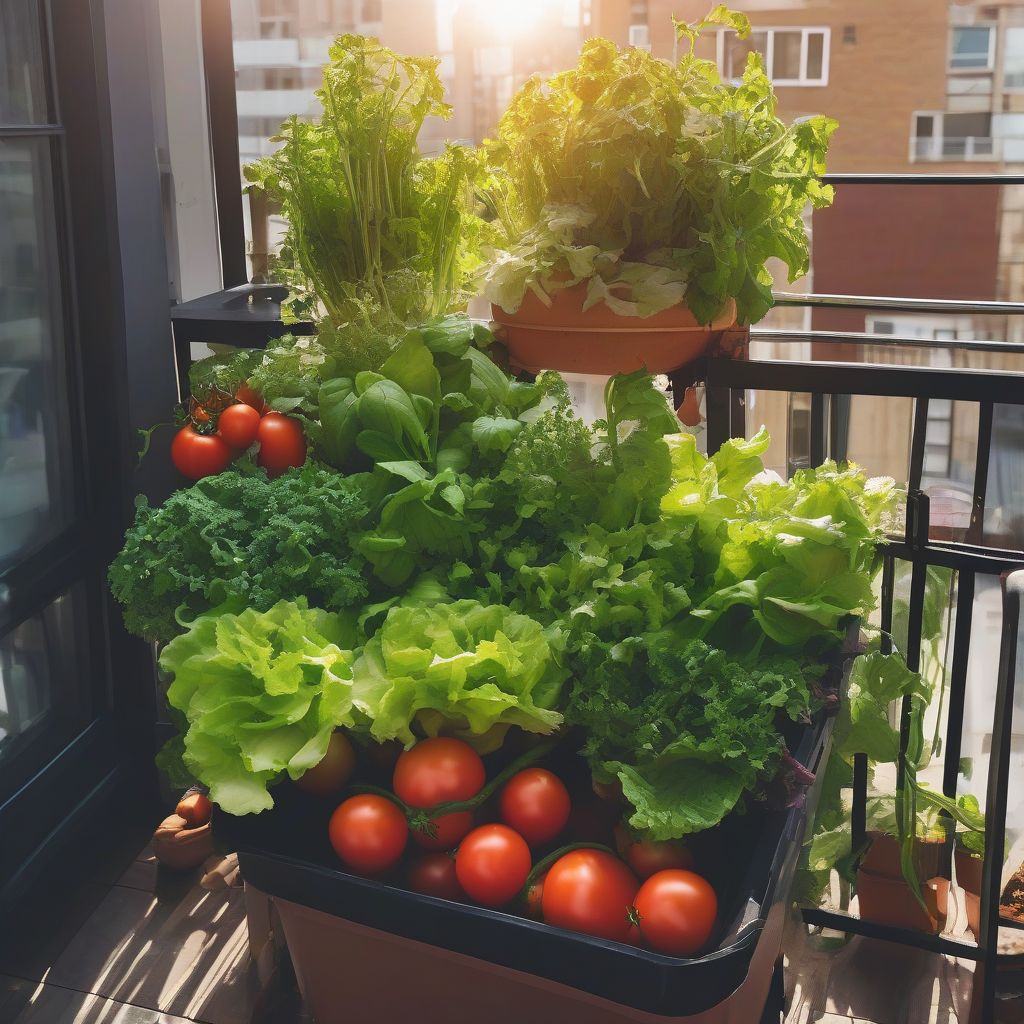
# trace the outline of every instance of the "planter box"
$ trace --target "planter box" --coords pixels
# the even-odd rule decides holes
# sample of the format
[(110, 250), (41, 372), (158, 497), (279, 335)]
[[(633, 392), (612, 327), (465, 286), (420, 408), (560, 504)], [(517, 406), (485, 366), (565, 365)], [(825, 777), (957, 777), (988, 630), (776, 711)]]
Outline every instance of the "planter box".
[[(509, 913), (420, 895), (381, 881), (343, 872), (326, 839), (328, 808), (290, 797), (284, 786), (274, 810), (242, 819), (218, 814), (214, 828), (220, 842), (237, 849), (245, 884), (275, 899), (302, 992), (318, 1023), (418, 1019), (443, 999), (445, 1024), (479, 1020), (481, 1008), (492, 1022), (645, 1021), (672, 1019), (747, 1023), (758, 1019), (781, 948), (782, 923), (807, 821), (817, 801), (817, 782), (799, 806), (734, 815), (720, 826), (715, 848), (724, 854), (708, 862), (707, 873), (720, 898), (719, 922), (706, 954), (693, 959), (674, 958), (556, 928)], [(798, 760), (816, 772), (828, 754), (833, 719), (820, 716), (812, 725), (795, 728), (789, 744)]]

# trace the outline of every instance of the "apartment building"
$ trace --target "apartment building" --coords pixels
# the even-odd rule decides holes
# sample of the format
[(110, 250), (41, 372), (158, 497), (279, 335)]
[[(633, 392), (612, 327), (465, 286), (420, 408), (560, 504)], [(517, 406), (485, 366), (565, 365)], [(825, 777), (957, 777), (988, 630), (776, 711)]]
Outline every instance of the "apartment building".
[[(272, 151), (274, 145), (269, 140), (289, 115), (312, 116), (319, 110), (314, 91), (320, 86), (322, 65), (326, 62), (331, 41), (342, 32), (376, 36), (398, 51), (417, 55), (434, 54), (438, 50), (435, 0), (231, 0), (236, 76), (240, 158), (243, 165)], [(439, 149), (448, 133), (440, 124), (427, 123), (421, 141), (426, 151)]]

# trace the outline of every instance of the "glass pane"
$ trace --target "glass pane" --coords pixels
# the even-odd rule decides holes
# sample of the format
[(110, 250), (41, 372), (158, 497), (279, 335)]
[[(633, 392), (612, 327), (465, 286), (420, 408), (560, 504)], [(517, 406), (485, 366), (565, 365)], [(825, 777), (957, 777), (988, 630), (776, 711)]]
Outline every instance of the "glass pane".
[(958, 27), (953, 30), (952, 52), (949, 67), (957, 69), (986, 69), (989, 65), (990, 29), (986, 27)]
[(767, 32), (752, 32), (746, 41), (741, 39), (733, 33), (729, 33), (726, 37), (726, 78), (737, 78), (741, 77), (746, 66), (748, 54), (754, 51), (760, 52), (762, 56), (766, 52), (767, 40)]
[(802, 34), (798, 31), (776, 31), (773, 35), (773, 51), (771, 75), (774, 81), (800, 80), (800, 69)]
[(1004, 45), (1004, 86), (1009, 89), (1017, 89), (1024, 88), (1024, 27), (1011, 27), (1006, 30)]
[(91, 702), (82, 685), (81, 655), (76, 618), (80, 611), (80, 597), (73, 591), (61, 595), (39, 614), (25, 621), (0, 638), (0, 769), (8, 779), (6, 768), (26, 746), (45, 733), (55, 744), (65, 741), (91, 719)]
[(70, 463), (61, 442), (66, 436), (66, 410), (60, 356), (63, 349), (61, 301), (55, 236), (52, 170), (48, 140), (37, 139), (0, 139), (0, 298), (0, 472), (4, 478), (0, 494), (0, 571), (15, 560), (17, 555), (39, 545), (60, 529), (68, 515)]
[(0, 6), (0, 124), (44, 124), (49, 120), (46, 87), (42, 29), (38, 0), (5, 0)]
[(807, 35), (807, 63), (806, 76), (808, 80), (813, 81), (822, 79), (824, 74), (824, 34), (819, 32), (812, 32)]

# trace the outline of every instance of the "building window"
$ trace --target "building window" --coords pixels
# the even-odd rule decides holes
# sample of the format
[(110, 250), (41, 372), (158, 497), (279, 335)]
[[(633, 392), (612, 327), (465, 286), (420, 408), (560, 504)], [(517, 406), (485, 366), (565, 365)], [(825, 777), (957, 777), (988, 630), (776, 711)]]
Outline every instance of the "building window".
[(762, 55), (767, 73), (776, 86), (827, 86), (828, 75), (830, 28), (774, 28), (752, 32), (745, 41), (729, 30), (720, 32), (718, 38), (718, 66), (724, 78), (735, 81), (741, 78), (750, 52), (756, 51)]
[(1006, 29), (1004, 40), (1003, 75), (1003, 83), (1005, 88), (1015, 90), (1024, 89), (1024, 27), (1010, 27)]
[(914, 115), (911, 143), (911, 161), (993, 161), (999, 157), (992, 129), (992, 114), (987, 112), (965, 113), (935, 112), (921, 112)]
[(952, 33), (949, 69), (955, 71), (984, 71), (992, 69), (994, 52), (995, 32), (991, 26), (967, 26), (953, 28)]
[(650, 52), (651, 48), (649, 26), (646, 24), (634, 24), (629, 26), (628, 42), (630, 47), (646, 50)]

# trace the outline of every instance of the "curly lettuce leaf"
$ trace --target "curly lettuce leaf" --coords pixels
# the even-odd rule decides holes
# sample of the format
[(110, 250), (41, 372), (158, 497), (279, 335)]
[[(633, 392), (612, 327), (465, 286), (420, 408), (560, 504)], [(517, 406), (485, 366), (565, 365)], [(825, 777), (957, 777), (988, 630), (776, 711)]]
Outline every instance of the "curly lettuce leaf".
[(506, 607), (465, 600), (450, 603), (402, 605), (391, 608), (378, 632), (369, 639), (353, 668), (355, 705), (370, 721), (370, 734), (378, 740), (399, 739), (408, 746), (416, 742), (415, 728), (428, 734), (443, 732), (458, 735), (485, 748), (514, 724), (530, 732), (549, 733), (561, 723), (562, 715), (556, 710), (566, 673), (558, 654), (556, 638), (546, 633), (539, 623)]
[(215, 612), (198, 617), (187, 632), (171, 641), (160, 655), (160, 669), (174, 677), (168, 689), (168, 702), (188, 720), (182, 757), (187, 768), (210, 789), (210, 798), (229, 813), (240, 815), (262, 811), (274, 805), (267, 787), (285, 773), (295, 780), (324, 758), (332, 731), (355, 722), (352, 694), (353, 624), (341, 616), (309, 607), (302, 601), (281, 601), (265, 612), (249, 609), (237, 614)]

